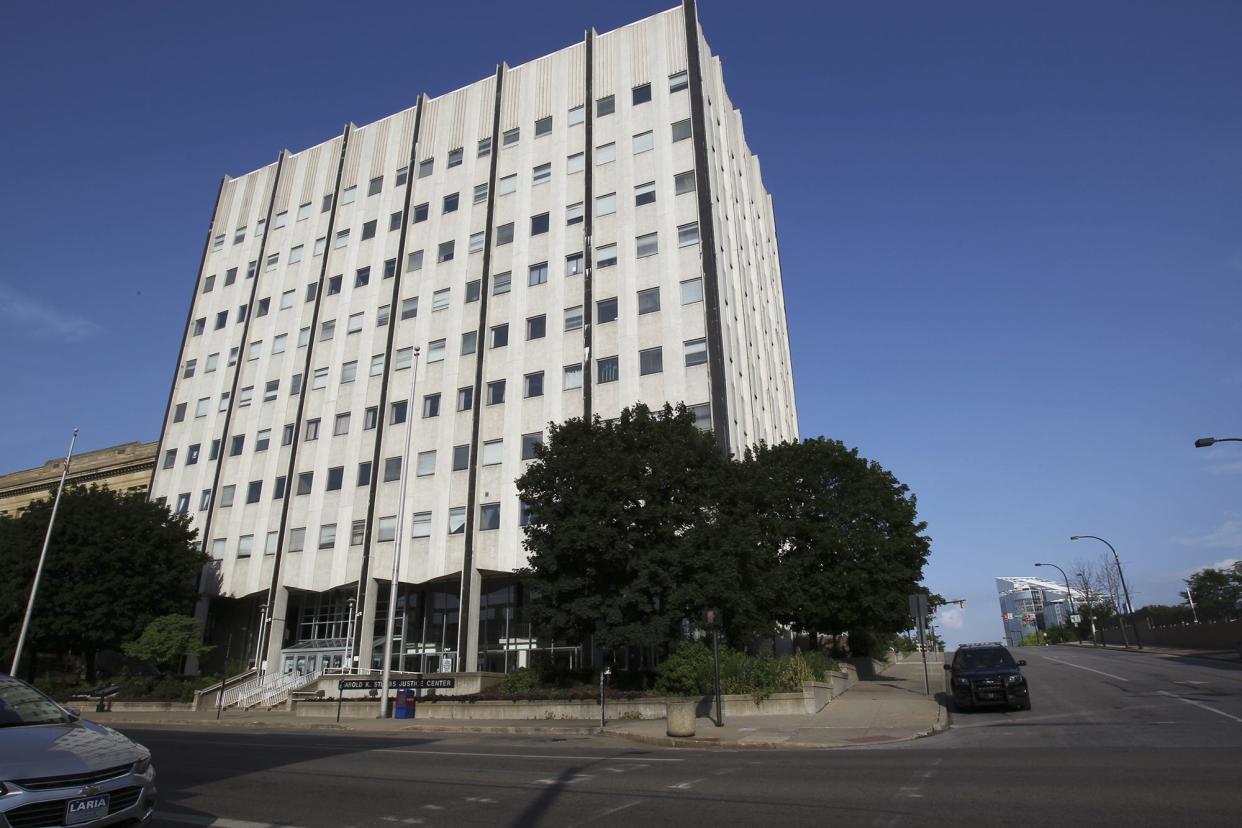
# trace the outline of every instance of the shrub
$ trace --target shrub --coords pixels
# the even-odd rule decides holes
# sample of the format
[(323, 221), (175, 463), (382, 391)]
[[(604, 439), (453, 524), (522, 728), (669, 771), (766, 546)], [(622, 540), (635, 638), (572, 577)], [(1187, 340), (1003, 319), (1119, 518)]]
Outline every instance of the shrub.
[[(753, 656), (731, 649), (721, 649), (720, 656), (721, 688), (725, 694), (749, 694), (760, 700), (774, 693), (799, 692), (804, 682), (825, 679), (830, 671), (836, 668), (836, 662), (822, 653), (797, 653), (792, 656), (773, 657), (769, 655)], [(714, 692), (714, 667), (711, 649), (703, 642), (686, 642), (677, 647), (661, 665), (655, 684), (656, 691), (661, 694), (700, 696)]]
[(538, 676), (531, 669), (524, 667), (520, 667), (515, 671), (507, 674), (500, 684), (498, 689), (500, 693), (508, 695), (526, 694), (534, 690), (538, 683)]

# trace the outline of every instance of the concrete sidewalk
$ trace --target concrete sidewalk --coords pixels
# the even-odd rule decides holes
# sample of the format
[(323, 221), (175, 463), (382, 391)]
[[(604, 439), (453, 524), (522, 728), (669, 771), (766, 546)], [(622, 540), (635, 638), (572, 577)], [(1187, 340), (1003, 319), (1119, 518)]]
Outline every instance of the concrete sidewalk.
[(218, 721), (215, 711), (118, 712), (96, 713), (84, 708), (83, 717), (107, 726), (281, 729), (413, 737), (421, 734), (478, 733), (534, 736), (607, 736), (661, 746), (739, 748), (819, 748), (846, 747), (908, 740), (942, 731), (947, 727), (947, 715), (933, 695), (943, 686), (940, 655), (929, 656), (932, 696), (925, 695), (922, 661), (916, 655), (892, 666), (876, 680), (860, 682), (815, 715), (730, 717), (720, 729), (707, 719), (698, 720), (696, 737), (684, 738), (667, 737), (665, 720), (613, 720), (601, 729), (597, 721), (575, 720), (445, 720), (345, 719), (340, 722), (296, 716), (286, 712), (224, 710)]

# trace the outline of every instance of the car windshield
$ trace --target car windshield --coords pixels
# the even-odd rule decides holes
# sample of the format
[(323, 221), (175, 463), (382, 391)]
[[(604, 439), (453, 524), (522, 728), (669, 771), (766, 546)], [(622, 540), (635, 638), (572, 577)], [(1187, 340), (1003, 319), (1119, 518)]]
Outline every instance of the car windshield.
[(1013, 658), (1007, 650), (1000, 648), (990, 649), (966, 650), (957, 654), (957, 665), (958, 669), (971, 670), (1005, 668), (1011, 668), (1016, 666)]
[(27, 684), (8, 677), (0, 677), (0, 728), (70, 722), (71, 718), (60, 706)]

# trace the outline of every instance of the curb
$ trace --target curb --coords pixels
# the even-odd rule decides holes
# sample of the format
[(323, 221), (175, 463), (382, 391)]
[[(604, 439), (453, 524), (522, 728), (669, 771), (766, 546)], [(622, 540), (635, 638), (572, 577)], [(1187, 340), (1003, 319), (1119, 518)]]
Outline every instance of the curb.
[(230, 728), (274, 729), (288, 731), (313, 731), (332, 730), (364, 735), (390, 736), (399, 734), (430, 733), (474, 733), (512, 735), (587, 736), (598, 735), (601, 731), (598, 726), (566, 726), (534, 727), (520, 724), (504, 725), (435, 724), (431, 725), (409, 724), (388, 729), (354, 727), (344, 723), (327, 722), (323, 723), (300, 723), (275, 721), (211, 720), (165, 720), (111, 719), (103, 720), (87, 719), (94, 723), (109, 727), (124, 725), (148, 727), (152, 729), (160, 729), (168, 727), (196, 727), (201, 729)]

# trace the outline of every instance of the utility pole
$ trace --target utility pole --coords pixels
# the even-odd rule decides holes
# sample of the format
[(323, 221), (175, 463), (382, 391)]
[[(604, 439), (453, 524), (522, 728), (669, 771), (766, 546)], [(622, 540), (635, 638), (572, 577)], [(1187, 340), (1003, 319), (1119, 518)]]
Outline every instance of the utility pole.
[(63, 464), (62, 473), (57, 490), (36, 571), (27, 604), (10, 671), (11, 676), (17, 674), (32, 615), (33, 610), (45, 562), (57, 512), (78, 434), (78, 429), (74, 428), (69, 449)]

